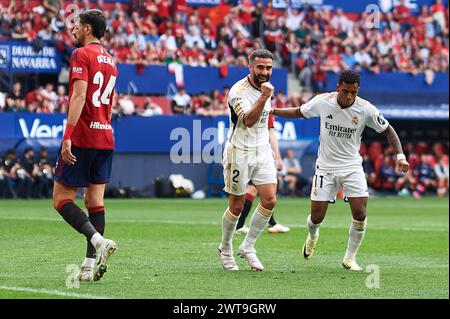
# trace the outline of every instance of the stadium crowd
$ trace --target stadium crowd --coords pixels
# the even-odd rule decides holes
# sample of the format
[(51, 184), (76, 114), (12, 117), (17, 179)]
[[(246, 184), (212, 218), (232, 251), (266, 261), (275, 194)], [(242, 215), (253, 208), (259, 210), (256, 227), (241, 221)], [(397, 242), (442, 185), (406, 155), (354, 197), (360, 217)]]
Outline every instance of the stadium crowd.
[[(225, 3), (207, 10), (188, 6), (184, 0), (131, 1), (127, 7), (118, 2), (112, 7), (107, 8), (103, 1), (91, 2), (86, 0), (70, 2), (81, 8), (101, 8), (106, 13), (108, 29), (101, 43), (108, 48), (118, 63), (131, 63), (139, 66), (177, 62), (194, 66), (214, 66), (225, 68), (232, 65), (247, 66), (248, 53), (255, 48), (266, 47), (276, 55), (276, 65), (287, 66), (299, 80), (302, 89), (309, 93), (323, 92), (327, 71), (337, 72), (349, 68), (371, 72), (408, 72), (414, 74), (425, 73), (427, 80), (432, 81), (434, 72), (449, 72), (448, 11), (441, 0), (430, 6), (423, 6), (419, 16), (413, 16), (403, 1), (390, 12), (372, 16), (365, 12), (360, 14), (346, 13), (339, 9), (335, 12), (306, 6), (300, 9), (277, 10), (272, 7), (271, 0), (263, 7), (261, 0), (255, 5), (251, 0), (244, 0), (235, 6)], [(61, 0), (17, 1), (12, 0), (7, 7), (0, 2), (0, 40), (18, 40), (32, 42), (35, 47), (43, 46), (43, 41), (50, 41), (64, 54), (66, 63), (74, 47), (71, 43), (70, 28), (66, 25), (72, 13)], [(55, 88), (56, 84), (50, 84), (30, 92), (23, 92), (17, 86), (8, 94), (13, 96), (8, 99), (3, 92), (0, 96), (0, 111), (23, 111), (47, 113), (65, 112), (67, 106), (66, 89), (62, 86)], [(204, 93), (196, 98), (203, 101), (211, 100), (210, 106), (204, 105), (198, 110), (200, 114), (222, 114), (227, 112), (220, 102), (223, 93), (207, 92), (211, 97), (206, 99)], [(174, 113), (197, 114), (198, 103), (187, 110), (175, 109)], [(144, 110), (130, 113), (153, 115), (160, 111)], [(26, 96), (35, 103), (27, 103)], [(18, 97), (19, 102), (10, 103)]]

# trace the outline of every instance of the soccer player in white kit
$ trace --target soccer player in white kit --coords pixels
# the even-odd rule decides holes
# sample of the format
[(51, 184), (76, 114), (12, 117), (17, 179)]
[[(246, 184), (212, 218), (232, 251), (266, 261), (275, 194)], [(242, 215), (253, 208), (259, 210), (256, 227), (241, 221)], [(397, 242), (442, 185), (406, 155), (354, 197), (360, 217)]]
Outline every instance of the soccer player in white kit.
[(277, 182), (276, 169), (269, 139), (268, 120), (271, 107), (271, 97), (275, 88), (269, 83), (272, 72), (273, 56), (270, 51), (263, 49), (256, 49), (250, 56), (249, 70), (250, 74), (233, 85), (228, 95), (228, 105), (230, 109), (230, 126), (223, 156), (223, 169), (225, 185), (224, 189), (229, 195), (229, 204), (222, 218), (222, 239), (219, 249), (219, 254), (222, 265), (225, 270), (239, 270), (233, 255), (232, 241), (238, 220), (244, 205), (247, 184), (251, 180), (259, 192), (260, 201), (251, 218), (248, 232), (238, 251), (238, 256), (246, 260), (251, 269), (261, 272), (264, 268), (258, 258), (254, 246), (257, 239), (266, 226), (273, 212), (276, 201), (276, 194)]
[(302, 249), (304, 258), (309, 260), (313, 255), (319, 235), (319, 227), (325, 216), (329, 202), (334, 199), (341, 185), (350, 205), (353, 219), (350, 228), (347, 249), (342, 264), (344, 268), (358, 271), (363, 269), (356, 263), (355, 256), (364, 236), (366, 228), (366, 208), (369, 194), (364, 172), (362, 166), (362, 159), (359, 152), (363, 130), (367, 126), (386, 136), (390, 145), (394, 148), (396, 155), (396, 169), (405, 173), (410, 169), (402, 150), (401, 143), (394, 129), (377, 109), (369, 102), (357, 96), (360, 84), (360, 74), (351, 70), (345, 70), (340, 75), (336, 92), (320, 94), (298, 108), (274, 109), (270, 112), (277, 116), (291, 118), (299, 117), (307, 119), (320, 116), (320, 143), (311, 192), (311, 211), (307, 219), (307, 226), (309, 233)]

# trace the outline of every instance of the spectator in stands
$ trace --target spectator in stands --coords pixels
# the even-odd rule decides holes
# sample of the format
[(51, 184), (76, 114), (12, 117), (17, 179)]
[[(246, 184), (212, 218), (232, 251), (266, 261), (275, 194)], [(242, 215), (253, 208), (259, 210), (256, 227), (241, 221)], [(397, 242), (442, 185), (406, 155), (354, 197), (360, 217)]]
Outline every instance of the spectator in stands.
[(184, 87), (180, 87), (178, 91), (173, 97), (171, 102), (172, 112), (174, 114), (190, 114), (191, 112), (191, 97), (190, 95), (186, 93), (186, 91)]
[(12, 91), (8, 92), (7, 96), (6, 97), (6, 106), (5, 111), (8, 112), (16, 112), (25, 111), (26, 109), (25, 99), (25, 95), (22, 89), (22, 85), (21, 82), (16, 81), (13, 85), (13, 87)]
[(400, 30), (403, 34), (404, 33), (411, 27), (411, 20), (412, 16), (410, 11), (407, 5), (406, 0), (400, 0), (400, 4), (394, 7), (393, 15), (396, 22), (400, 24)]
[(331, 26), (337, 30), (342, 31), (346, 33), (350, 32), (350, 31), (353, 27), (353, 22), (347, 18), (344, 14), (343, 10), (339, 7), (336, 11), (336, 13), (333, 17), (330, 22)]
[(66, 89), (64, 85), (59, 85), (57, 89), (56, 109), (54, 111), (57, 113), (66, 113), (69, 105), (69, 99), (67, 94), (66, 93)]
[(341, 69), (353, 69), (353, 68), (357, 62), (355, 58), (354, 53), (352, 47), (348, 46), (346, 48), (345, 46), (345, 51), (342, 55), (341, 65)]
[(43, 102), (47, 102), (49, 112), (45, 112), (48, 113), (53, 113), (57, 105), (58, 97), (55, 91), (54, 90), (54, 85), (51, 83), (47, 83), (45, 87), (41, 90), (40, 94), (43, 100)]
[(357, 63), (363, 67), (365, 68), (369, 68), (369, 67), (372, 63), (373, 59), (372, 58), (369, 54), (368, 55), (367, 48), (362, 45), (361, 45), (355, 53), (354, 56), (356, 63)]
[(165, 33), (160, 36), (158, 43), (158, 45), (160, 49), (165, 49), (169, 51), (174, 52), (177, 50), (177, 45), (176, 40), (173, 34), (173, 30), (172, 28), (168, 28), (165, 32)]
[(294, 31), (298, 29), (300, 25), (300, 24), (304, 18), (305, 14), (297, 9), (293, 9), (290, 7), (288, 7), (287, 12), (287, 16), (285, 24), (286, 28), (292, 31)]
[(301, 175), (302, 171), (302, 168), (298, 159), (296, 158), (294, 153), (292, 149), (288, 149), (286, 152), (286, 156), (283, 160), (283, 166), (286, 173), (284, 177), (284, 183), (286, 183), (288, 187), (289, 194), (293, 196), (300, 194), (304, 195), (302, 192), (307, 185), (309, 184), (308, 180)]
[(162, 115), (163, 113), (163, 111), (161, 107), (155, 103), (154, 103), (150, 97), (147, 97), (146, 102), (143, 109), (139, 114), (139, 115), (147, 117), (151, 116)]
[(378, 177), (376, 173), (373, 165), (369, 158), (368, 154), (365, 154), (362, 156), (363, 160), (362, 164), (363, 168), (369, 187), (375, 184), (377, 180)]
[(37, 36), (37, 37), (41, 39), (41, 40), (48, 41), (52, 40), (54, 36), (53, 35), (52, 25), (50, 24), (49, 24), (42, 29), (38, 31)]
[(210, 29), (203, 29), (202, 33), (202, 37), (201, 40), (203, 41), (204, 45), (204, 49), (209, 51), (214, 50), (216, 49), (217, 45), (215, 39), (211, 36), (210, 32), (211, 33)]
[(397, 174), (395, 170), (395, 167), (393, 163), (390, 155), (384, 155), (382, 164), (381, 165), (379, 174), (380, 174), (381, 183), (382, 189), (394, 190), (392, 189), (394, 189), (397, 178)]
[(24, 150), (24, 153), (21, 162), (23, 169), (24, 169), (26, 178), (28, 182), (27, 193), (27, 198), (31, 197), (32, 198), (41, 198), (40, 190), (43, 188), (45, 181), (40, 173), (39, 168), (36, 161), (34, 157), (34, 148), (29, 147)]
[(15, 198), (16, 196), (15, 192), (13, 188), (13, 182), (11, 178), (10, 171), (10, 163), (6, 158), (2, 159), (0, 156), (0, 198)]
[(322, 66), (325, 71), (331, 71), (335, 73), (339, 73), (341, 69), (341, 57), (340, 50), (338, 46), (333, 46), (331, 51), (326, 60), (324, 61), (324, 65)]
[(184, 36), (184, 40), (185, 40), (189, 48), (193, 48), (196, 43), (197, 43), (202, 51), (205, 47), (205, 43), (204, 43), (202, 38), (201, 38), (200, 34), (197, 33), (196, 30), (195, 26), (190, 26), (188, 30), (188, 33)]
[(420, 157), (420, 161), (418, 165), (416, 166), (415, 171), (414, 173), (418, 180), (421, 186), (422, 185), (425, 189), (425, 191), (432, 191), (436, 189), (437, 185), (437, 183), (434, 177), (434, 171), (432, 166), (430, 162), (430, 155), (428, 154), (422, 154)]
[(46, 13), (49, 19), (53, 18), (55, 16), (59, 13), (60, 8), (64, 7), (63, 6), (62, 0), (44, 0), (42, 4), (46, 11)]
[[(448, 35), (447, 23), (448, 21), (448, 9), (446, 9), (442, 2), (442, 0), (436, 0), (435, 4), (433, 4), (430, 8), (430, 12), (434, 21), (435, 29), (436, 27), (436, 33), (438, 34), (442, 34), (442, 36), (444, 32), (447, 28), (447, 37)], [(446, 16), (447, 13), (447, 18)]]
[(434, 173), (437, 178), (437, 193), (439, 197), (444, 197), (447, 193), (448, 195), (449, 187), (449, 156), (445, 154), (444, 154), (439, 157), (439, 161), (434, 165)]
[(238, 11), (239, 22), (240, 22), (242, 26), (246, 29), (249, 34), (253, 33), (252, 27), (253, 23), (252, 16), (253, 13), (256, 9), (251, 0), (241, 0), (239, 5), (233, 8), (234, 9)]
[(123, 94), (119, 100), (120, 110), (121, 110), (120, 113), (124, 115), (131, 115), (135, 114), (135, 105), (129, 94)]
[(30, 194), (31, 186), (31, 179), (23, 168), (20, 162), (21, 161), (17, 159), (15, 150), (10, 149), (6, 153), (3, 163), (3, 166), (5, 170), (9, 175), (15, 194), (20, 198), (29, 198)]
[(41, 187), (39, 190), (38, 197), (51, 198), (52, 194), (53, 184), (53, 176), (54, 166), (50, 160), (48, 156), (48, 151), (46, 147), (41, 147), (39, 151), (39, 157), (37, 162), (38, 168), (38, 175), (41, 180)]
[(264, 34), (264, 42), (266, 46), (267, 49), (273, 53), (278, 52), (279, 52), (279, 46), (281, 41), (283, 37), (283, 35), (282, 31), (275, 21), (271, 21), (267, 28), (265, 29)]

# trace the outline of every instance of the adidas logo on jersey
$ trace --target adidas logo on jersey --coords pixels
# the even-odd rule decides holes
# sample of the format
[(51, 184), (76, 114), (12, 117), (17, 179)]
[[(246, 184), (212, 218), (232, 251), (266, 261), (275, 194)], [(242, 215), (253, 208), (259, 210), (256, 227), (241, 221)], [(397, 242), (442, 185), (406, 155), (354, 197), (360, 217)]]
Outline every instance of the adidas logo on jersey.
[(325, 118), (330, 119), (332, 120), (333, 118), (331, 113), (330, 115), (329, 115)]

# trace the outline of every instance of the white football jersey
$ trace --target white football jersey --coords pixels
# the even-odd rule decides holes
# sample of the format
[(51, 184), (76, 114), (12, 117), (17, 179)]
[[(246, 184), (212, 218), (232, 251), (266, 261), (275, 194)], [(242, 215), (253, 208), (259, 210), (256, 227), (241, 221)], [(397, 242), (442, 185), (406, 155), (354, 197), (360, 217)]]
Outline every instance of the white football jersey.
[(388, 129), (389, 123), (378, 110), (378, 109), (369, 102), (361, 98), (357, 97), (353, 105), (344, 109), (340, 107), (337, 101), (337, 92), (320, 94), (300, 107), (303, 117), (307, 119), (315, 117), (320, 117), (320, 142), (318, 154), (318, 158), (316, 162), (316, 170), (328, 172), (341, 172), (352, 171), (356, 169), (361, 169), (362, 159), (359, 153), (363, 130), (367, 126), (380, 133)]
[(235, 83), (230, 90), (228, 96), (227, 100), (230, 111), (229, 117), (230, 123), (230, 128), (228, 132), (228, 142), (238, 149), (251, 151), (255, 151), (260, 147), (269, 145), (269, 139), (268, 120), (271, 107), (271, 98), (268, 98), (266, 102), (260, 118), (256, 124), (250, 128), (243, 123), (243, 117), (245, 113), (250, 111), (253, 106), (259, 98), (261, 94), (260, 90), (253, 86), (250, 82), (247, 75), (247, 77)]

